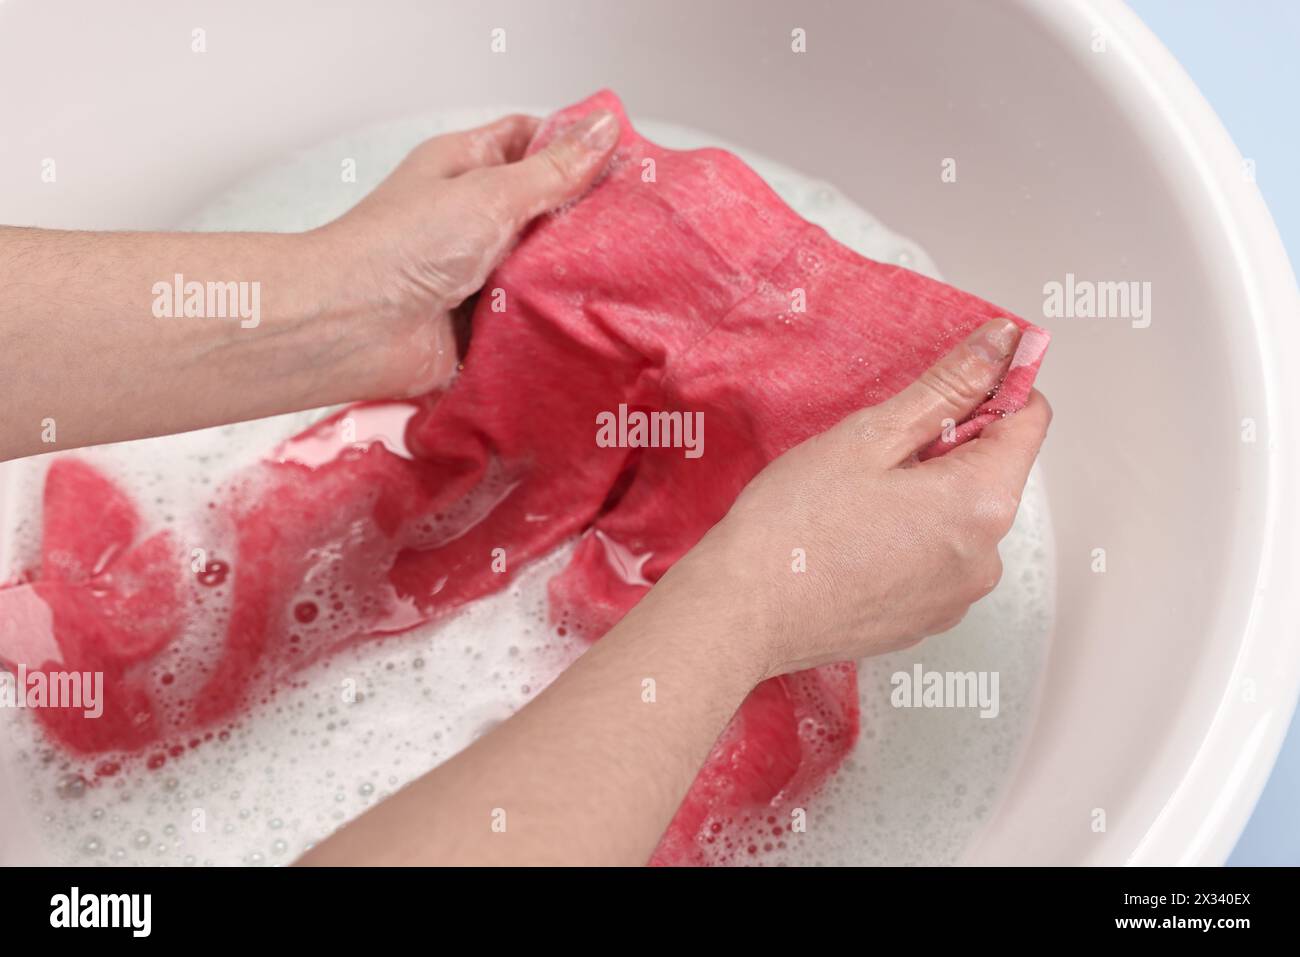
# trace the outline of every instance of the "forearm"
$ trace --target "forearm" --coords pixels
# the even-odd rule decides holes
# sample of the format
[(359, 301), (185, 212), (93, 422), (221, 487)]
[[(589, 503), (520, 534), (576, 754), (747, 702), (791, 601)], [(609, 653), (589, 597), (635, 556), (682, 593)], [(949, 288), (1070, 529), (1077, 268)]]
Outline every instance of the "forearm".
[(333, 252), (309, 234), (223, 233), (88, 233), (0, 227), (0, 374), (5, 400), (0, 406), (0, 460), (57, 449), (175, 432), (362, 398), (368, 377), (378, 380), (367, 338), (352, 333), (363, 305), (348, 301), (345, 288), (332, 282), (342, 264), (328, 261)]
[(748, 627), (731, 607), (708, 598), (693, 584), (682, 585), (670, 575), (619, 624), (522, 711), (465, 750), (341, 830), (309, 853), (301, 863), (319, 865), (640, 865), (646, 863), (716, 739), (760, 676), (760, 669), (741, 652), (740, 630)]

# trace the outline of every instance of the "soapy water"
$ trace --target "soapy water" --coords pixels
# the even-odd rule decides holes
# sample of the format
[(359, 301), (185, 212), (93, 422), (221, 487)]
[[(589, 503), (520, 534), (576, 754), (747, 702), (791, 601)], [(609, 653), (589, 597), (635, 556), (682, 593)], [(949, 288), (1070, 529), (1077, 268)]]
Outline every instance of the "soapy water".
[[(547, 621), (546, 580), (566, 566), (570, 544), (524, 570), (507, 590), (468, 605), (447, 619), (348, 647), (309, 665), (226, 726), (156, 768), (112, 754), (81, 761), (50, 742), (27, 712), (1, 712), (0, 759), (37, 836), (36, 860), (66, 864), (284, 864), (336, 828), (461, 749), (518, 710), (584, 650), (586, 643)], [(767, 864), (938, 864), (954, 862), (991, 815), (1029, 729), (1053, 615), (1054, 554), (1047, 503), (1037, 473), (1030, 479), (1015, 526), (1003, 544), (1004, 580), (957, 628), (909, 650), (859, 664), (862, 733), (850, 757), (807, 803), (807, 831), (755, 827), (742, 859)], [(329, 440), (308, 435), (285, 442), (325, 416), (320, 410), (75, 453), (116, 478), (158, 527), (173, 529), (180, 541), (212, 541), (200, 504), (264, 452), (309, 464), (332, 449)], [(412, 119), (341, 138), (248, 180), (199, 213), (186, 228), (290, 231), (310, 228), (340, 215), (387, 175), (411, 146), (437, 133), (479, 125), (512, 110), (494, 108)], [(923, 249), (894, 234), (834, 189), (746, 150), (681, 127), (648, 122), (638, 124), (649, 139), (677, 149), (719, 144), (743, 157), (797, 211), (858, 252), (939, 278)], [(0, 580), (29, 563), (39, 544), (41, 490), (51, 455), (7, 465), (0, 478)], [(894, 708), (890, 676), (920, 663), (926, 671), (998, 673), (998, 717), (981, 719), (978, 708)], [(214, 613), (177, 643), (176, 659), (194, 642), (221, 642), (226, 621)], [(360, 415), (356, 438), (401, 436), (390, 420), (397, 411), (379, 408), (374, 425)], [(329, 605), (306, 599), (294, 609), (304, 623), (332, 614)], [(357, 183), (341, 182), (340, 163), (355, 159)], [(16, 814), (0, 827), (0, 842), (22, 825)], [(174, 682), (184, 663), (175, 660), (158, 666)]]

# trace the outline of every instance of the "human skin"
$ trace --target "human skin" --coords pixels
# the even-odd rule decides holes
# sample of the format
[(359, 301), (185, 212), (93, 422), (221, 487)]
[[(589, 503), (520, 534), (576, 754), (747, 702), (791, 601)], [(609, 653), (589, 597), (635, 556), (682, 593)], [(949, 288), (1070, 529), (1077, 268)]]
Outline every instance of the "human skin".
[[(747, 487), (722, 521), (662, 578), (622, 621), (517, 714), (449, 760), (332, 835), (299, 861), (311, 865), (633, 865), (646, 863), (717, 737), (750, 690), (763, 679), (819, 664), (894, 651), (955, 625), (973, 602), (992, 590), (1002, 573), (996, 545), (1010, 529), (1023, 487), (1051, 419), (1047, 402), (1035, 391), (1023, 411), (991, 424), (981, 436), (939, 458), (918, 464), (914, 453), (939, 435), (943, 419), (962, 419), (979, 405), (1004, 374), (1019, 333), (1013, 323), (989, 322), (898, 397), (855, 414), (775, 460)], [(806, 549), (807, 573), (792, 574), (787, 560), (794, 546)], [(655, 679), (656, 699), (648, 704), (640, 695), (645, 678)]]
[[(987, 325), (905, 391), (789, 451), (758, 475), (726, 515), (617, 626), (517, 715), (308, 852), (306, 864), (638, 864), (646, 862), (715, 740), (748, 692), (763, 679), (814, 665), (890, 651), (952, 626), (1000, 577), (997, 543), (1007, 531), (1051, 414), (1042, 396), (945, 456), (918, 464), (913, 454), (981, 403), (1005, 371), (1018, 336), (1015, 325), (1004, 319)], [(483, 283), (531, 217), (581, 195), (600, 173), (618, 137), (615, 118), (598, 113), (531, 158), (522, 155), (538, 121), (521, 116), (426, 142), (355, 209), (321, 229), (301, 234), (84, 233), (0, 227), (0, 384), (0, 458), (175, 432), (342, 402), (421, 394), (447, 383), (455, 369), (452, 312)], [(196, 281), (260, 281), (261, 321), (251, 329), (232, 319), (164, 319), (153, 316), (153, 284), (179, 274)], [(806, 551), (807, 573), (791, 574), (787, 558), (796, 546)], [(653, 705), (640, 697), (645, 678), (657, 682)], [(46, 444), (47, 420), (56, 423), (57, 442)]]
[[(417, 395), (448, 382), (458, 361), (450, 314), (481, 285), (530, 219), (581, 195), (603, 168), (618, 138), (618, 119), (605, 111), (587, 118), (539, 153), (522, 158), (539, 120), (513, 115), (479, 129), (437, 137), (414, 149), (390, 177), (343, 217), (319, 229), (297, 234), (88, 232), (0, 226), (0, 461), (43, 452), (177, 432), (351, 401)], [(260, 318), (253, 327), (237, 318), (161, 318), (154, 316), (154, 283), (170, 283), (178, 273), (188, 281), (260, 283)]]

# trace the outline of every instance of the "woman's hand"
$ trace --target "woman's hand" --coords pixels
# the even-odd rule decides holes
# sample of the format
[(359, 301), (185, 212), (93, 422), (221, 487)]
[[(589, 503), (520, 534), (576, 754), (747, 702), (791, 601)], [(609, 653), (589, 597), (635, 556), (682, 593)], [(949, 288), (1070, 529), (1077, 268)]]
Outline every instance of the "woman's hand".
[[(642, 864), (650, 855), (720, 733), (751, 689), (764, 678), (821, 663), (886, 652), (953, 625), (972, 602), (992, 588), (1000, 573), (996, 544), (1010, 526), (1018, 499), (1051, 415), (1042, 397), (945, 456), (918, 465), (913, 454), (943, 432), (943, 419), (963, 419), (1001, 378), (1018, 337), (1014, 325), (990, 323), (903, 393), (883, 404), (852, 415), (833, 429), (795, 448), (759, 474), (720, 523), (608, 633), (527, 706), (478, 741), (322, 842), (301, 864)], [(642, 698), (643, 680), (653, 674), (659, 692), (652, 708)], [(496, 833), (489, 825), (493, 812), (509, 812), (510, 829)], [(791, 552), (798, 547), (806, 554), (807, 572), (793, 572)]]
[[(856, 413), (773, 461), (744, 491), (723, 521), (664, 578), (664, 585), (717, 583), (713, 600), (731, 605), (745, 625), (725, 640), (750, 644), (743, 653), (764, 678), (836, 660), (854, 659), (895, 650), (956, 625), (972, 603), (992, 590), (1002, 574), (997, 544), (1010, 529), (1026, 479), (1052, 416), (1046, 400), (1035, 391), (1025, 409), (986, 428), (979, 437), (940, 457), (918, 464), (914, 455), (942, 432), (944, 419), (961, 421), (985, 399), (1007, 369), (1020, 333), (1010, 320), (988, 322), (911, 386), (885, 403)], [(805, 571), (796, 571), (801, 556)]]
[(341, 218), (308, 235), (314, 260), (328, 262), (337, 301), (347, 304), (377, 348), (368, 397), (413, 396), (447, 384), (458, 362), (451, 312), (482, 286), (489, 273), (507, 254), (523, 227), (534, 217), (580, 196), (602, 171), (619, 136), (618, 118), (605, 110), (586, 117), (537, 154), (522, 158), (539, 122), (534, 117), (511, 115), (482, 128), (435, 137), (416, 147), (384, 182)]
[[(478, 288), (532, 217), (581, 195), (604, 168), (619, 133), (615, 115), (592, 114), (528, 159), (522, 157), (538, 121), (515, 115), (478, 130), (441, 136), (419, 145), (386, 181), (339, 220), (307, 233), (103, 233), (0, 227), (0, 374), (7, 391), (0, 417), (0, 461), (35, 453), (184, 431), (352, 401), (415, 395), (446, 384), (458, 362), (450, 312)], [(159, 312), (159, 286), (166, 295), (176, 276), (197, 284), (242, 285), (249, 315), (190, 313), (188, 304)]]

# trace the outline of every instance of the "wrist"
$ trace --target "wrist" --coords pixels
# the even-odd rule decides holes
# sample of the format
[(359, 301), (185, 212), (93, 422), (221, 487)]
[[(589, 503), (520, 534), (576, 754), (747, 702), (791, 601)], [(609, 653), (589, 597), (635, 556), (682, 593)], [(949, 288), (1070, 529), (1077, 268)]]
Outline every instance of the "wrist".
[(346, 393), (333, 402), (418, 396), (445, 385), (453, 377), (459, 356), (446, 307), (422, 293), (416, 296), (402, 276), (356, 252), (375, 243), (355, 238), (344, 219), (294, 237), (299, 241), (296, 254), (304, 261), (302, 297), (314, 325), (313, 335), (331, 338), (337, 345), (336, 356), (345, 363), (334, 383)]
[(375, 283), (362, 275), (347, 255), (346, 246), (321, 229), (276, 237), (274, 254), (287, 278), (278, 334), (283, 336), (287, 347), (300, 356), (302, 371), (308, 376), (314, 406), (387, 397), (384, 390), (384, 356), (388, 347), (375, 332), (384, 328), (385, 305), (371, 291)]
[(742, 696), (774, 672), (773, 642), (770, 638), (771, 624), (761, 613), (761, 606), (745, 588), (730, 580), (723, 570), (728, 567), (706, 539), (675, 564), (637, 608), (649, 605), (663, 621), (671, 623), (673, 639), (682, 641), (681, 653), (697, 659), (722, 685), (740, 687)]

